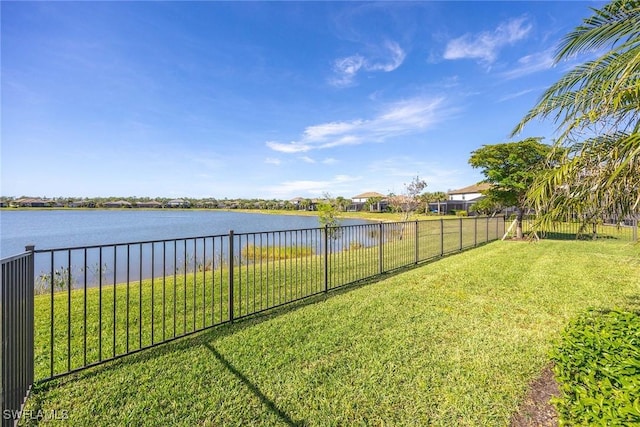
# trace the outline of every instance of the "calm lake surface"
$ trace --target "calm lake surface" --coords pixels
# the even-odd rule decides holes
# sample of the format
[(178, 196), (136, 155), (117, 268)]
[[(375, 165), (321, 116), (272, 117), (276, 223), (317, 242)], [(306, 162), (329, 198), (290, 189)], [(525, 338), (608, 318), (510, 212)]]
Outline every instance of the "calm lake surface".
[[(220, 211), (180, 210), (161, 210), (6, 210), (0, 211), (0, 258), (11, 256), (23, 252), (26, 245), (34, 244), (37, 249), (45, 249), (180, 238), (227, 234), (231, 229), (236, 233), (282, 230), (319, 227), (318, 218), (309, 216), (277, 215)], [(344, 219), (341, 223), (345, 225), (364, 224), (368, 221), (353, 219)]]

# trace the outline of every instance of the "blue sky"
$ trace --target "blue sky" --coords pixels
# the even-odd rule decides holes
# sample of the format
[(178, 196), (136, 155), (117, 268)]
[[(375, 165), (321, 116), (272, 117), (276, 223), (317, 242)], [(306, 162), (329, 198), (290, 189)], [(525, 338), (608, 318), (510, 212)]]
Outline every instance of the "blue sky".
[[(1, 196), (126, 196), (290, 199), (294, 197), (353, 196), (364, 191), (399, 192), (416, 175), (428, 181), (428, 191), (445, 191), (479, 182), (483, 176), (467, 164), (470, 152), (484, 145), (511, 141), (510, 132), (543, 92), (574, 63), (552, 64), (556, 44), (603, 2), (507, 1), (483, 2), (5, 2), (1, 2), (2, 95)], [(552, 122), (534, 122), (516, 140), (537, 135), (552, 143), (555, 128)]]

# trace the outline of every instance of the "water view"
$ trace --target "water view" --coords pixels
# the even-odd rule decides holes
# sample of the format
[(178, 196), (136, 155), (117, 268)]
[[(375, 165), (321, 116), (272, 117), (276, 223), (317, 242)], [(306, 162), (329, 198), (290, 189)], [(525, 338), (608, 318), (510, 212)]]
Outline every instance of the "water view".
[[(226, 234), (232, 229), (236, 233), (319, 227), (319, 223), (317, 217), (288, 215), (268, 215), (262, 214), (219, 211), (159, 210), (89, 210), (85, 211), (49, 210), (17, 211), (5, 210), (0, 213), (0, 257), (10, 256), (23, 252), (26, 245), (35, 245), (36, 249), (46, 249), (180, 238)], [(367, 221), (356, 219), (344, 219), (341, 224), (347, 225), (362, 224)]]

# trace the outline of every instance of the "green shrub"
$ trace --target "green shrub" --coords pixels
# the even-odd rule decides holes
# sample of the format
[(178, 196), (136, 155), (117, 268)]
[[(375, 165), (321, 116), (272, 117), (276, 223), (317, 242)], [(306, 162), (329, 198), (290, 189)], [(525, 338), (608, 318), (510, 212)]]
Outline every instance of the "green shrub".
[(553, 400), (559, 415), (561, 425), (640, 425), (640, 315), (635, 313), (614, 311), (609, 312), (589, 311), (568, 326), (561, 338), (560, 346), (552, 352), (552, 359), (555, 363), (555, 374), (562, 392), (560, 397)]
[(468, 216), (468, 212), (464, 210), (460, 210), (456, 211), (456, 216), (460, 217), (464, 217)]

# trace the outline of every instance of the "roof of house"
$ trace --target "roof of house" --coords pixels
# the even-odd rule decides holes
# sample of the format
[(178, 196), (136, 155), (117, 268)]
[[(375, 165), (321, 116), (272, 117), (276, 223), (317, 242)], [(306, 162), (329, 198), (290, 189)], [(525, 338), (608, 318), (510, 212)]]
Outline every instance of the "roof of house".
[(43, 202), (47, 203), (50, 201), (39, 198), (25, 197), (27, 198), (22, 198), (15, 200), (15, 202), (20, 203), (26, 203), (39, 202)]
[(491, 187), (491, 184), (487, 183), (478, 183), (460, 189), (452, 190), (448, 191), (448, 194), (463, 194), (480, 193), (487, 190)]
[(385, 195), (375, 192), (366, 192), (352, 197), (352, 199), (367, 199), (375, 197), (385, 197)]

